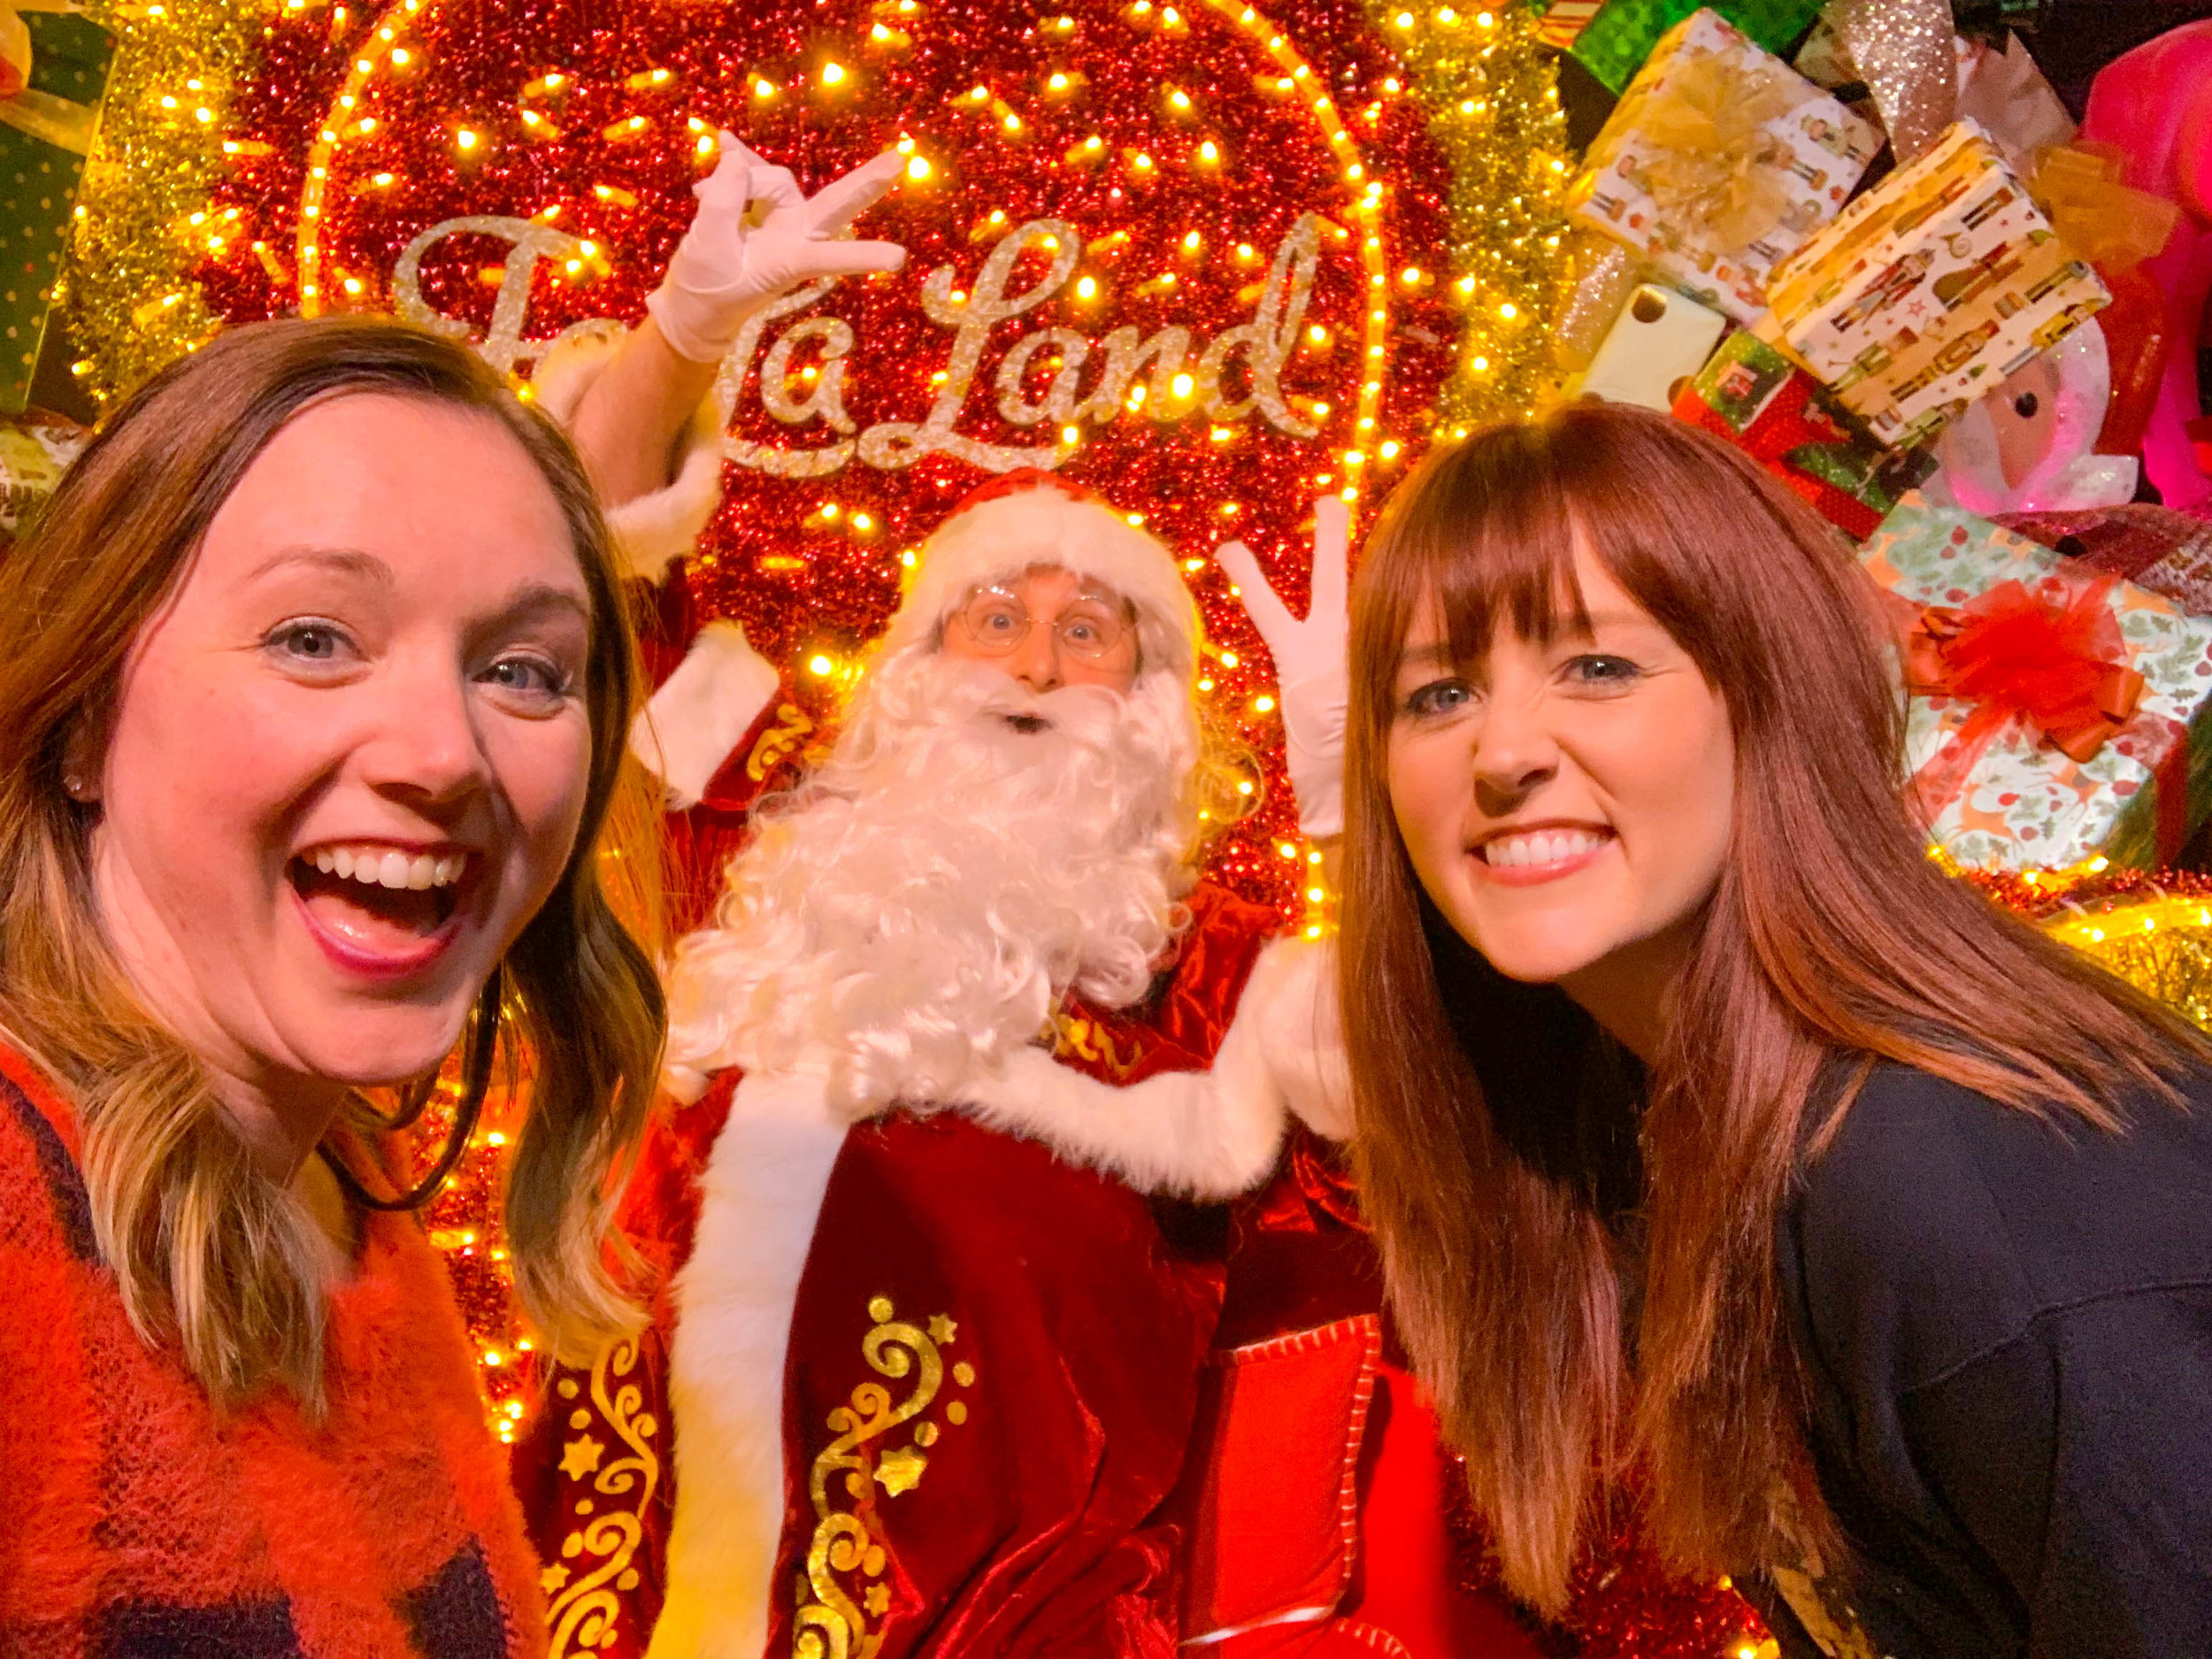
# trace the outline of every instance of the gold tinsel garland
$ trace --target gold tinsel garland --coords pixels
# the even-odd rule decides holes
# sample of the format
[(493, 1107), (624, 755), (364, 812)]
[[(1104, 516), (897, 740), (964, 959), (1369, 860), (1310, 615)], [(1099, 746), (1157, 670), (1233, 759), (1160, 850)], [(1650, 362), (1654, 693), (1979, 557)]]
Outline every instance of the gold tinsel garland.
[(236, 231), (237, 222), (210, 210), (215, 189), (227, 170), (224, 132), (233, 89), (250, 68), (273, 6), (241, 0), (163, 0), (143, 4), (91, 0), (86, 14), (118, 38), (114, 68), (79, 193), (74, 230), (59, 289), (70, 328), (84, 354), (74, 369), (96, 400), (104, 402), (127, 390), (211, 334), (219, 323), (188, 273)]
[(2100, 857), (2075, 869), (2057, 872), (1970, 872), (1966, 877), (1993, 900), (2034, 920), (2055, 938), (2085, 953), (2150, 996), (2212, 1030), (2212, 878), (2188, 872), (2113, 870)]
[(1534, 35), (1538, 13), (1524, 4), (1460, 11), (1450, 5), (1412, 6), (1367, 0), (1368, 13), (1411, 75), (1409, 90), (1429, 114), (1428, 131), (1449, 163), (1448, 273), (1463, 319), (1454, 372), (1438, 401), (1436, 435), (1457, 436), (1486, 421), (1532, 412), (1556, 389), (1547, 327), (1563, 287), (1566, 263), (1563, 196), (1571, 170), (1553, 59)]

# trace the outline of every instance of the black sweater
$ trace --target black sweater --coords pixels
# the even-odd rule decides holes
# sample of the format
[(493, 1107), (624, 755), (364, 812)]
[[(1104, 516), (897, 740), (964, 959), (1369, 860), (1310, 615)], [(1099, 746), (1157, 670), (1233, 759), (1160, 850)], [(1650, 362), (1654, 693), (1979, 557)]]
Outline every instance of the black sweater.
[[(2212, 1079), (2193, 1085), (2186, 1114), (2148, 1097), (2128, 1103), (2125, 1136), (2057, 1127), (1923, 1073), (1894, 1065), (1876, 1071), (1825, 1154), (1809, 1165), (1781, 1221), (1779, 1265), (1786, 1310), (1812, 1386), (1811, 1445), (1819, 1484), (1856, 1558), (1836, 1576), (1876, 1654), (1904, 1659), (2212, 1655)], [(1778, 1601), (1772, 1611), (1786, 1653), (1820, 1652)]]

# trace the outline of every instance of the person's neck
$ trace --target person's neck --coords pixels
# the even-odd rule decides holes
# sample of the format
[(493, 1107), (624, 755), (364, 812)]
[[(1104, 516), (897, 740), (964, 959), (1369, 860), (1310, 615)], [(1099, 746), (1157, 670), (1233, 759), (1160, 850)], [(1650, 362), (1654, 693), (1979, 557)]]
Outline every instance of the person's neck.
[(236, 1076), (214, 1064), (203, 1051), (199, 1056), (227, 1121), (262, 1173), (280, 1186), (289, 1187), (342, 1110), (348, 1091), (342, 1086), (321, 1083), (307, 1087), (288, 1087)]
[(280, 1186), (288, 1187), (338, 1115), (348, 1095), (347, 1086), (257, 1064), (227, 1033), (192, 988), (192, 976), (180, 951), (157, 926), (146, 923), (143, 909), (112, 902), (119, 882), (106, 865), (96, 861), (95, 880), (102, 900), (101, 912), (126, 981), (144, 1012), (160, 1024), (202, 1066), (226, 1118), (259, 1171)]
[(1560, 981), (1562, 989), (1647, 1068), (1654, 1067), (1665, 1044), (1675, 985), (1689, 955), (1693, 932), (1687, 923), (1621, 948)]

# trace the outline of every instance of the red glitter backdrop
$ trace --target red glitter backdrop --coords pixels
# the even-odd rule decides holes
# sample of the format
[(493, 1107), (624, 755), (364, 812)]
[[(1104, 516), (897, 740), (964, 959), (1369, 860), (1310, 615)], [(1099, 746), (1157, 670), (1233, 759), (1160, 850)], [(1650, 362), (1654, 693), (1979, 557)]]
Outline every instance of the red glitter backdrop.
[[(255, 204), (254, 243), (193, 273), (226, 319), (356, 308), (448, 319), (518, 372), (563, 328), (598, 317), (634, 319), (689, 217), (691, 181), (713, 163), (713, 132), (726, 126), (813, 188), (891, 144), (909, 149), (907, 178), (861, 228), (907, 245), (910, 265), (895, 277), (848, 283), (765, 326), (733, 400), (729, 498), (687, 572), (703, 612), (740, 617), (819, 721), (895, 604), (903, 560), (963, 493), (1007, 465), (1054, 465), (1142, 520), (1183, 559), (1212, 641), (1203, 689), (1216, 715), (1262, 758), (1263, 803), (1214, 849), (1217, 874), (1294, 915), (1309, 902), (1263, 649), (1210, 555), (1222, 540), (1244, 539), (1302, 609), (1314, 497), (1349, 490), (1364, 508), (1418, 449), (1450, 362), (1459, 319), (1440, 295), (1446, 163), (1357, 0), (1304, 0), (1265, 12), (1240, 5), (922, 4), (629, 4), (400, 0), (383, 12), (287, 6), (265, 42), (263, 73), (234, 106), (234, 197)], [(989, 256), (1013, 239), (1002, 295), (1034, 305), (989, 327), (961, 323)], [(926, 422), (941, 398), (962, 444), (915, 457), (871, 429)], [(1210, 412), (1206, 347), (1228, 329), (1286, 334), (1279, 367), (1262, 342), (1229, 352)], [(1166, 348), (1108, 385), (1112, 334)], [(776, 419), (813, 400), (846, 418)]]

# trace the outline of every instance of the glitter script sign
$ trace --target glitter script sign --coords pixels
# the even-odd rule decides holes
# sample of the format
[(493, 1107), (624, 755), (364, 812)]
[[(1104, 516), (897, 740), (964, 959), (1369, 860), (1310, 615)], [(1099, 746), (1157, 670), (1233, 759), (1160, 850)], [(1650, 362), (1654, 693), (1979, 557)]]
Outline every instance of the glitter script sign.
[[(1045, 326), (1023, 334), (1003, 351), (992, 379), (998, 418), (1015, 429), (1050, 423), (1056, 435), (1045, 444), (993, 443), (963, 433), (958, 426), (998, 325), (1026, 315), (1061, 292), (1073, 279), (1081, 243), (1070, 225), (1041, 219), (1008, 232), (984, 263), (973, 292), (955, 298), (955, 268), (939, 265), (921, 286), (921, 302), (930, 319), (952, 335), (943, 386), (923, 421), (879, 421), (860, 430), (845, 405), (845, 377), (857, 339), (853, 325), (834, 314), (781, 324), (821, 302), (836, 284), (829, 279), (798, 288), (749, 322), (723, 366), (718, 384), (726, 412), (749, 382), (764, 339), (771, 339), (756, 382), (762, 411), (791, 428), (818, 426), (845, 436), (818, 447), (782, 447), (731, 435), (726, 453), (736, 464), (782, 477), (813, 477), (839, 472), (854, 459), (883, 471), (910, 467), (931, 454), (948, 453), (988, 472), (1060, 465), (1077, 452), (1077, 422), (1113, 419), (1134, 390), (1165, 419), (1198, 411), (1217, 424), (1241, 420), (1256, 412), (1280, 433), (1310, 440), (1319, 429), (1286, 406), (1280, 380), (1308, 311), (1319, 251), (1321, 220), (1302, 215), (1276, 251), (1250, 319), (1225, 329), (1201, 347), (1189, 326), (1171, 324), (1146, 335), (1126, 325), (1097, 342), (1065, 326)], [(580, 239), (524, 219), (473, 218), (443, 221), (411, 242), (396, 266), (392, 288), (400, 316), (441, 332), (465, 336), (469, 324), (436, 311), (422, 296), (422, 256), (451, 234), (492, 235), (512, 243), (480, 354), (510, 373), (557, 343), (527, 338), (526, 315), (534, 267), (540, 259), (572, 260), (582, 251)], [(1049, 268), (1032, 286), (1010, 290), (1018, 257), (1033, 245), (1050, 256)], [(793, 392), (795, 353), (810, 348), (820, 357), (803, 391)], [(1048, 387), (1033, 396), (1028, 382), (1036, 358), (1050, 350)], [(1245, 389), (1233, 393), (1225, 376), (1240, 365)], [(1095, 355), (1101, 368), (1086, 387), (1086, 367)]]

